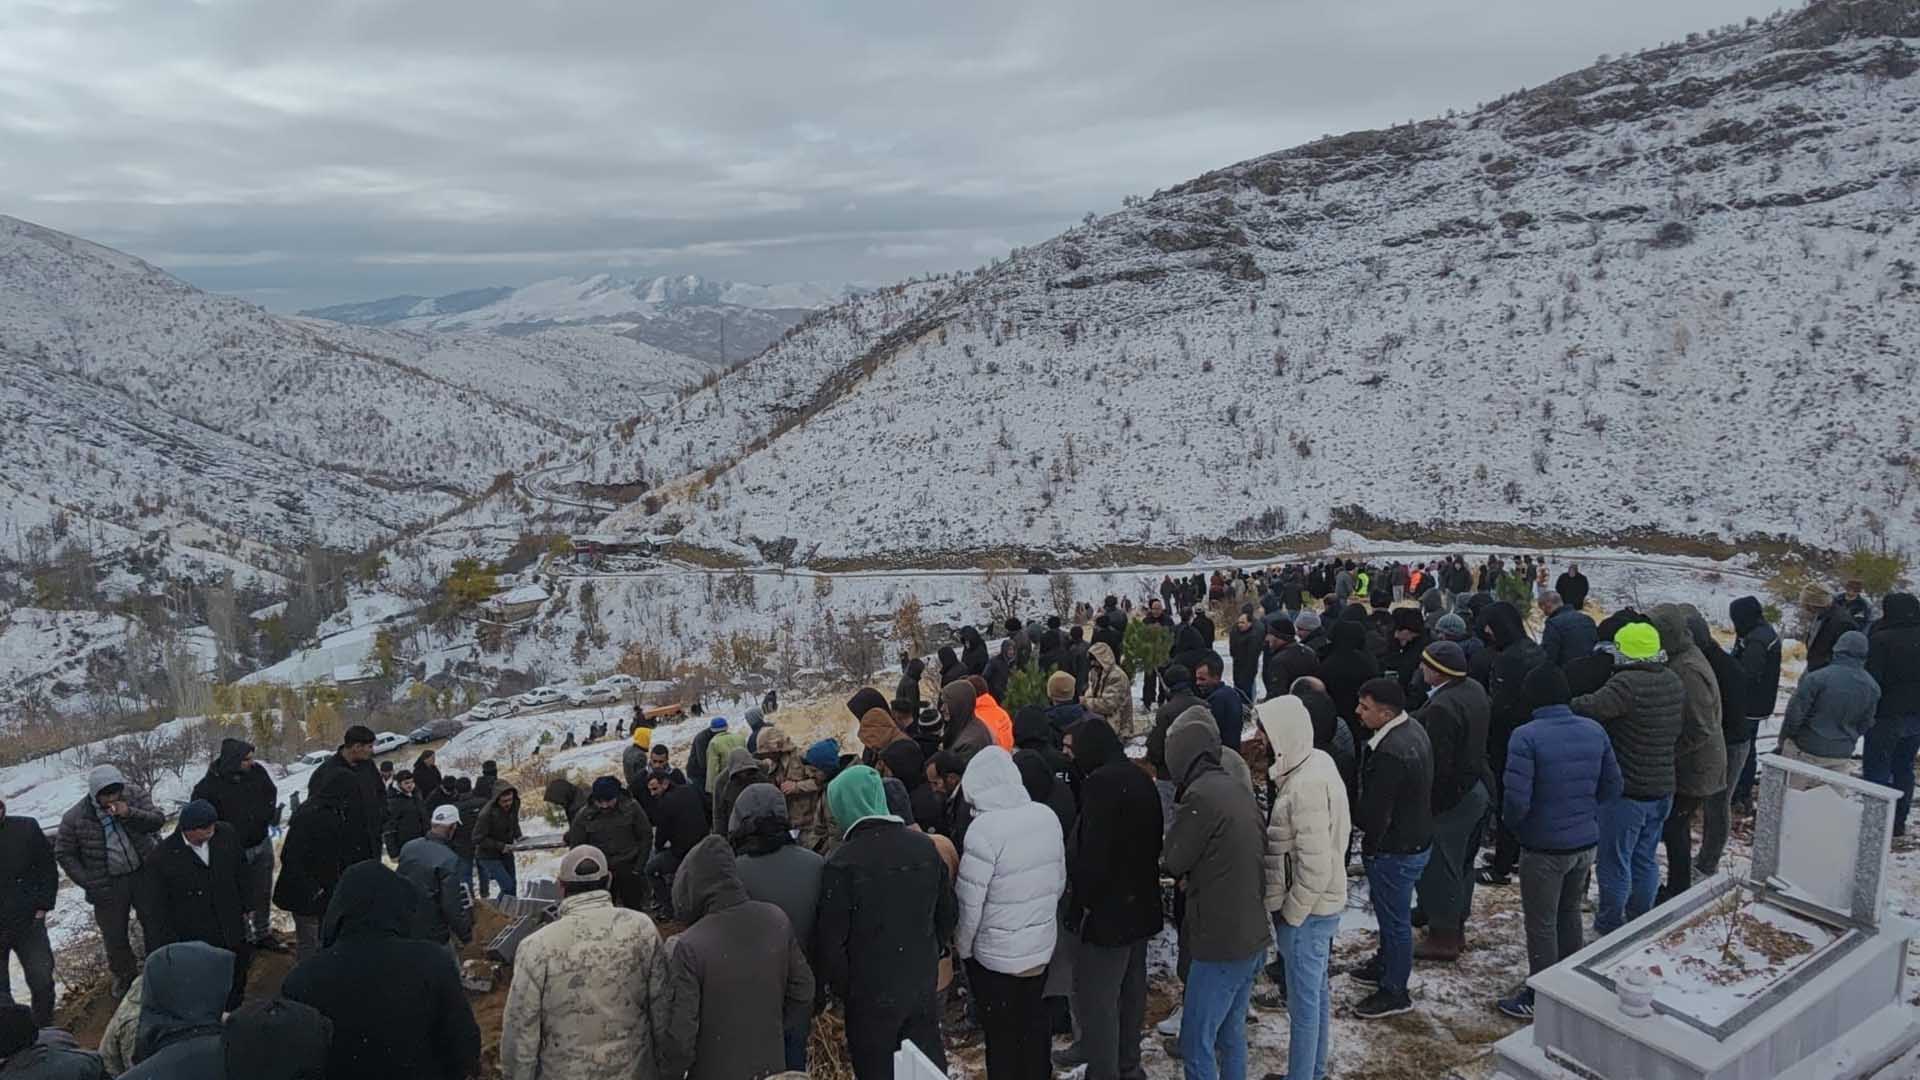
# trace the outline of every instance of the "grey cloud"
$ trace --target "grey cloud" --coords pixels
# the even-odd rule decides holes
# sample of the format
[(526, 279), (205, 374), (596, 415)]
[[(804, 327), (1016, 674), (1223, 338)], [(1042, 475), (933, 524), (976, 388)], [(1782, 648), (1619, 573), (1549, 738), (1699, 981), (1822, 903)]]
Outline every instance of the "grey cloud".
[(433, 292), (620, 266), (685, 269), (746, 279), (878, 279), (965, 266), (1057, 231), (1083, 214), (1244, 158), (1334, 132), (1431, 116), (1545, 80), (1593, 59), (1764, 12), (1749, 0), (1622, 0), (1604, 7), (1508, 0), (1231, 0), (1175, 6), (1144, 0), (838, 5), (757, 2), (699, 5), (580, 0), (554, 5), (496, 0), (15, 0), (0, 13), (0, 209), (139, 252), (199, 283), (290, 307), (395, 291)]

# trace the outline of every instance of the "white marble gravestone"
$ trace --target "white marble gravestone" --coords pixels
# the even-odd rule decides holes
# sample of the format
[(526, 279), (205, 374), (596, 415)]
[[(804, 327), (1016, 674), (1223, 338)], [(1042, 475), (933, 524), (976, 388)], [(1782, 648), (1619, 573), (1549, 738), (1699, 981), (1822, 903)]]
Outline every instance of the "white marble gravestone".
[[(1896, 791), (1770, 754), (1762, 758), (1752, 868), (1746, 881), (1715, 875), (1528, 981), (1537, 994), (1534, 1025), (1498, 1043), (1496, 1076), (1524, 1080), (1840, 1080), (1869, 1075), (1920, 1042), (1920, 1013), (1906, 1003), (1905, 958), (1915, 925), (1885, 913), (1886, 863)], [(1716, 953), (1685, 952), (1684, 942), (1724, 911), (1738, 889), (1745, 915), (1775, 926), (1800, 927), (1806, 948), (1798, 955), (1716, 970)], [(1651, 1017), (1636, 1019), (1620, 1011), (1613, 975), (1661, 966)]]

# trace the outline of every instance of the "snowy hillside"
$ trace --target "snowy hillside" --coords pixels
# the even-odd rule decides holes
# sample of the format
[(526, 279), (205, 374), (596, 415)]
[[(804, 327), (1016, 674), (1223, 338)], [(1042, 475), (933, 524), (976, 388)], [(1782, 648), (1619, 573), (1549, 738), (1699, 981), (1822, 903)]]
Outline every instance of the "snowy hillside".
[(811, 311), (851, 295), (852, 287), (807, 283), (760, 285), (710, 280), (692, 274), (632, 279), (600, 274), (586, 277), (548, 279), (519, 288), (476, 289), (434, 298), (407, 296), (340, 305), (302, 312), (311, 317), (346, 323), (443, 332), (522, 334), (558, 326), (594, 326), (664, 350), (714, 363), (725, 361), (741, 360), (758, 353)]
[(996, 548), (1070, 552), (1291, 539), (1354, 520), (1353, 505), (1408, 533), (1429, 525), (1517, 522), (1607, 536), (1634, 531), (1729, 539), (1767, 535), (1833, 548), (1883, 536), (1910, 549), (1920, 538), (1920, 469), (1912, 424), (1920, 403), (1920, 242), (1919, 7), (1894, 0), (1850, 0), (1612, 60), (1462, 115), (1322, 140), (1212, 172), (974, 274), (859, 298), (832, 311), (601, 457), (595, 468), (653, 481), (683, 477), (663, 515), (627, 507), (608, 526), (662, 531), (746, 558), (944, 557)]

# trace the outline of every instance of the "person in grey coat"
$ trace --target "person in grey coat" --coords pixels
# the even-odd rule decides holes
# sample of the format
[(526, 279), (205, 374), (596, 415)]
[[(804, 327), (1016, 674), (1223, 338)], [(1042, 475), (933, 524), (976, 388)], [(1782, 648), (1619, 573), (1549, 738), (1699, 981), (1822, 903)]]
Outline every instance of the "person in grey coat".
[(472, 900), (468, 880), (462, 877), (460, 859), (451, 847), (451, 839), (459, 824), (458, 808), (449, 804), (435, 809), (426, 835), (410, 840), (401, 848), (396, 869), (398, 874), (421, 890), (423, 902), (416, 907), (416, 938), (447, 946), (452, 953), (473, 939)]
[(129, 937), (129, 916), (139, 916), (144, 932), (156, 902), (147, 864), (156, 850), (165, 819), (144, 790), (128, 783), (116, 766), (102, 764), (88, 774), (88, 794), (62, 816), (54, 845), (57, 863), (92, 905), (105, 948), (116, 994), (124, 991), (138, 972)]
[[(1883, 690), (1865, 668), (1870, 648), (1868, 637), (1855, 629), (1841, 634), (1833, 647), (1831, 664), (1803, 677), (1787, 706), (1780, 736), (1781, 753), (1789, 758), (1845, 774), (1858, 741), (1873, 724)], [(1795, 787), (1808, 787), (1812, 783), (1796, 779)]]
[(35, 1022), (31, 1007), (23, 1005), (0, 1004), (0, 1080), (111, 1080), (99, 1055), (82, 1051), (71, 1046), (39, 1041), (40, 1026)]
[[(795, 842), (790, 828), (785, 797), (772, 783), (757, 783), (746, 788), (734, 804), (727, 836), (736, 856), (736, 869), (748, 898), (778, 906), (786, 915), (810, 967), (814, 961), (813, 935), (825, 859)], [(783, 1033), (787, 1069), (802, 1073), (806, 1068), (806, 1048), (811, 1022), (789, 1028)]]

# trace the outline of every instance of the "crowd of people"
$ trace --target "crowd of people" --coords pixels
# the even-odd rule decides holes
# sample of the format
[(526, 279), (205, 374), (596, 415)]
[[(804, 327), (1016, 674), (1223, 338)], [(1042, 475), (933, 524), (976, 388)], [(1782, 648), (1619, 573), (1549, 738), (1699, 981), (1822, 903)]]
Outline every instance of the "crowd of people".
[[(931, 659), (904, 655), (893, 695), (864, 687), (846, 702), (854, 737), (799, 744), (762, 709), (708, 721), (681, 759), (637, 722), (615, 776), (547, 782), (542, 798), (566, 824), (556, 917), (517, 945), (500, 1037), (500, 1073), (515, 1080), (737, 1079), (803, 1072), (815, 1016), (831, 1001), (844, 1021), (844, 1057), (861, 1080), (889, 1077), (903, 1042), (944, 1070), (948, 1004), (983, 1036), (987, 1076), (1017, 1080), (1084, 1065), (1088, 1080), (1143, 1076), (1148, 943), (1173, 923), (1182, 1004), (1159, 1028), (1190, 1079), (1245, 1076), (1250, 1004), (1288, 1009), (1287, 1077), (1326, 1077), (1334, 1005), (1332, 952), (1353, 872), (1364, 874), (1379, 933), (1372, 957), (1340, 975), (1358, 987), (1348, 1013), (1372, 1020), (1411, 1010), (1415, 963), (1452, 964), (1471, 948), (1475, 889), (1518, 887), (1530, 975), (1583, 947), (1588, 886), (1599, 879), (1593, 933), (1608, 934), (1717, 868), (1750, 783), (1759, 726), (1778, 706), (1783, 641), (1754, 596), (1731, 604), (1731, 650), (1690, 604), (1589, 615), (1587, 578), (1571, 565), (1550, 584), (1544, 563), (1453, 558), (1421, 563), (1334, 562), (1168, 579), (1139, 605), (1112, 596), (1084, 618), (966, 627)], [(0, 821), (0, 939), (26, 969), (31, 1006), (0, 1006), (0, 1078), (82, 1077), (471, 1077), (480, 1065), (480, 1035), (457, 968), (458, 947), (473, 939), (473, 896), (516, 892), (522, 803), (489, 762), (473, 781), (441, 772), (431, 751), (384, 777), (359, 726), (309, 778), (275, 863), (279, 792), (246, 743), (228, 739), (173, 824), (111, 764), (97, 767), (50, 845), (30, 819)], [(1877, 615), (1856, 587), (1839, 598), (1811, 585), (1799, 597), (1807, 669), (1786, 705), (1777, 752), (1826, 769), (1847, 770), (1862, 738), (1866, 778), (1901, 788), (1894, 834), (1904, 835), (1920, 738), (1920, 601), (1892, 592)], [(53, 993), (46, 924), (59, 867), (93, 905), (120, 1006), (96, 1055), (51, 1032)], [(247, 996), (249, 965), (260, 949), (291, 951), (296, 962), (275, 996)], [(1126, 640), (1136, 622), (1167, 631), (1167, 661), (1141, 665)], [(1045, 674), (1045, 700), (1007, 706), (1009, 675), (1035, 662)], [(1525, 984), (1491, 1005), (1520, 1020), (1532, 1017)], [(273, 907), (292, 916), (291, 943), (273, 933)], [(147, 949), (143, 969), (128, 930), (137, 920)]]

